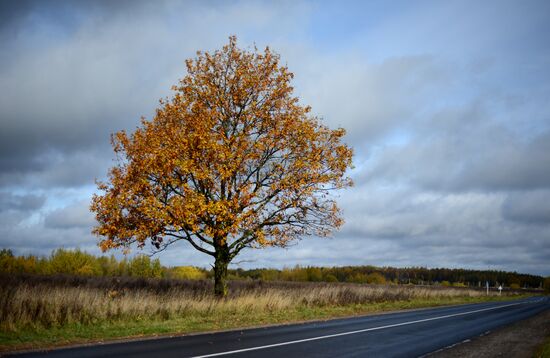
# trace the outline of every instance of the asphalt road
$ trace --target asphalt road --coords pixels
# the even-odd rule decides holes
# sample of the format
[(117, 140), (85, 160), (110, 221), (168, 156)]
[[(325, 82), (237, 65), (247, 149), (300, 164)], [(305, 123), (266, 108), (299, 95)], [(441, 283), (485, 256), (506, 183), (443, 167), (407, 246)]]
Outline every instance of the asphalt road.
[(550, 308), (550, 297), (538, 297), (506, 302), (474, 304), (385, 314), (300, 324), (175, 337), (62, 349), (18, 355), (18, 357), (156, 357), (166, 358), (171, 357), (285, 357), (418, 357), (517, 321), (530, 317)]

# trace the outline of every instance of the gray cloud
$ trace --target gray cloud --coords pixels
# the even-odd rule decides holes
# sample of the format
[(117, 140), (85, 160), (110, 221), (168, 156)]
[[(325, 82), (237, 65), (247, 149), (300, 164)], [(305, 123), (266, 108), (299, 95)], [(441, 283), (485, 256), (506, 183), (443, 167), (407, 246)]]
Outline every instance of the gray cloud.
[[(348, 128), (347, 140), (357, 148), (364, 149), (383, 140), (396, 129), (406, 130), (415, 118), (415, 106), (435, 86), (443, 86), (450, 80), (446, 68), (431, 56), (411, 56), (393, 57), (378, 63), (370, 63), (368, 59), (356, 55), (318, 59), (317, 57), (311, 58), (304, 54), (299, 57), (304, 67), (298, 66), (297, 73), (305, 78), (304, 83), (299, 87), (304, 96), (330, 126)], [(341, 67), (344, 62), (346, 66), (336, 71), (330, 70)], [(316, 56), (312, 52), (308, 56)]]
[(109, 167), (114, 164), (111, 150), (98, 151), (90, 149), (86, 151), (82, 150), (74, 151), (69, 153), (56, 151), (49, 151), (38, 154), (32, 158), (31, 162), (26, 164), (21, 167), (13, 168), (0, 173), (0, 184), (7, 187), (20, 186), (35, 188), (59, 188), (78, 187), (94, 185), (95, 179), (102, 179), (106, 174)]
[(480, 103), (475, 103), (472, 107), (438, 113), (405, 144), (389, 147), (377, 158), (372, 171), (366, 173), (362, 180), (380, 180), (390, 182), (406, 181), (419, 187), (430, 190), (453, 191), (462, 191), (479, 190), (483, 191), (518, 190), (548, 188), (550, 184), (550, 132), (545, 130), (534, 135), (530, 138), (506, 128), (502, 123), (496, 122), (493, 116), (480, 107)]
[(0, 213), (7, 211), (14, 211), (27, 212), (37, 210), (41, 208), (44, 204), (46, 199), (45, 196), (41, 195), (28, 194), (22, 195), (13, 194), (8, 192), (0, 192)]
[(535, 191), (521, 192), (516, 192), (512, 193), (507, 197), (502, 206), (502, 215), (504, 219), (529, 224), (543, 224), (550, 225), (550, 190), (533, 190)]
[[(95, 222), (93, 216), (88, 209), (89, 204), (88, 200), (72, 202), (66, 206), (52, 210), (47, 210), (47, 205), (42, 205), (45, 198), (29, 196), (28, 197), (12, 196), (9, 200), (14, 204), (10, 204), (11, 210), (0, 210), (0, 247), (9, 247), (19, 254), (30, 254), (47, 255), (53, 250), (59, 248), (73, 248), (77, 247), (98, 254), (99, 250), (96, 245), (98, 239), (91, 234), (90, 229)], [(70, 196), (68, 192), (58, 192), (58, 195), (65, 195)]]
[(89, 207), (90, 203), (87, 201), (80, 201), (60, 209), (55, 210), (45, 215), (44, 222), (45, 228), (60, 229), (80, 228), (89, 230), (96, 223), (93, 214), (90, 212)]
[[(2, 123), (0, 134), (0, 171), (5, 183), (9, 180), (17, 183), (19, 178), (51, 167), (44, 154), (70, 157), (83, 152), (99, 152), (106, 159), (110, 134), (121, 129), (132, 129), (138, 125), (140, 116), (151, 116), (159, 99), (169, 94), (169, 89), (185, 72), (184, 59), (194, 56), (196, 50), (204, 47), (204, 43), (223, 43), (234, 30), (276, 21), (279, 13), (285, 11), (285, 6), (227, 5), (211, 8), (195, 3), (159, 2), (154, 4), (145, 2), (117, 2), (113, 7), (112, 2), (84, 3), (80, 7), (72, 2), (60, 2), (46, 6), (41, 2), (30, 3), (15, 12), (20, 13), (17, 36), (5, 46), (12, 56), (0, 59), (0, 92), (0, 116)], [(201, 30), (210, 28), (215, 23), (223, 35)], [(66, 176), (60, 181), (80, 185), (72, 176)], [(106, 175), (102, 167), (91, 174), (91, 178)], [(192, 36), (185, 35), (190, 31), (198, 31)]]
[[(50, 255), (51, 251), (60, 248), (79, 248), (98, 255), (100, 251), (96, 244), (98, 240), (91, 235), (88, 229), (77, 228), (63, 229), (64, 230), (45, 228), (41, 225), (34, 225), (29, 227), (23, 226), (10, 229), (2, 228), (0, 232), (3, 236), (1, 246), (13, 249), (18, 254)], [(39, 234), (36, 230), (40, 230)]]

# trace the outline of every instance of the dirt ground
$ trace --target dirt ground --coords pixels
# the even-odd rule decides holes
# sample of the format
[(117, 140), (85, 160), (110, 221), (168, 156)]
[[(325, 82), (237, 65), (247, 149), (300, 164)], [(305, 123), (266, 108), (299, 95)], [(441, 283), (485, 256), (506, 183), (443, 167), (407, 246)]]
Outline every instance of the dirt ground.
[(433, 353), (426, 357), (433, 358), (495, 357), (532, 358), (537, 349), (550, 334), (550, 309), (537, 316), (524, 320), (475, 338), (471, 340)]

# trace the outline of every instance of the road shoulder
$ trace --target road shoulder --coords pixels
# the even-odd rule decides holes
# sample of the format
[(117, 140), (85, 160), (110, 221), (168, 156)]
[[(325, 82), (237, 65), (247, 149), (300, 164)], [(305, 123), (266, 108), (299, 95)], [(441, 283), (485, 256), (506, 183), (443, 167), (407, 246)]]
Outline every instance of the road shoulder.
[(459, 358), (469, 357), (473, 358), (502, 357), (531, 358), (550, 335), (550, 309), (536, 316), (512, 324), (494, 331), (485, 332), (485, 334), (430, 354), (426, 357), (433, 358)]

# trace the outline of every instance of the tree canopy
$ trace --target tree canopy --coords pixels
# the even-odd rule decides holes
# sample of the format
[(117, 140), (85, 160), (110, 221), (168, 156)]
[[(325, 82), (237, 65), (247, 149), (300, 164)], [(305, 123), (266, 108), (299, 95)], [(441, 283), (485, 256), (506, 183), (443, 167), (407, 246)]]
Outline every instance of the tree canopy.
[(331, 130), (310, 113), (311, 107), (300, 104), (290, 83), (294, 75), (280, 62), (280, 57), (268, 48), (261, 52), (255, 48), (249, 51), (238, 48), (235, 37), (230, 37), (229, 43), (214, 53), (198, 52), (197, 57), (186, 61), (187, 73), (173, 89), (175, 95), (162, 101), (152, 121), (142, 119), (140, 127), (130, 134), (123, 131), (113, 134), (112, 141), (119, 162), (110, 170), (108, 181), (97, 184), (103, 194), (94, 196), (91, 207), (99, 221), (93, 232), (101, 237), (100, 247), (104, 250), (135, 245), (142, 247), (149, 241), (156, 250), (162, 250), (176, 241), (185, 240), (198, 250), (215, 258), (216, 294), (224, 295), (228, 263), (243, 249), (276, 246), (284, 247), (292, 241), (308, 235), (326, 236), (343, 223), (340, 211), (331, 193), (335, 190), (351, 186), (353, 181), (345, 173), (352, 165), (352, 149), (342, 142), (345, 129)]

